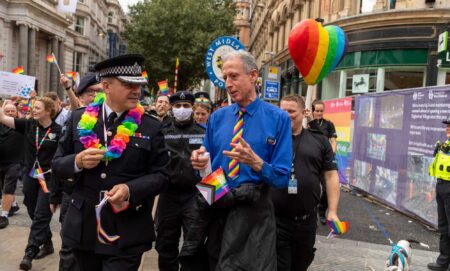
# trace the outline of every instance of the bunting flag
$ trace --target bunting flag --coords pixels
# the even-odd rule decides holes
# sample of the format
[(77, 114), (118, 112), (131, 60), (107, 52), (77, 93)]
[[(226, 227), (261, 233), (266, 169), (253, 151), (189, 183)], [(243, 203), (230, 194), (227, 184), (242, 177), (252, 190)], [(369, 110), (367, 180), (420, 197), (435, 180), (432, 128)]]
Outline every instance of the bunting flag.
[(175, 93), (177, 90), (177, 85), (178, 73), (179, 63), (179, 59), (177, 56), (176, 61), (175, 74), (174, 87), (173, 89)]
[(144, 70), (142, 73), (142, 77), (143, 77), (148, 80), (148, 75), (147, 71)]
[(331, 230), (328, 236), (327, 235), (327, 239), (332, 238), (335, 236), (342, 235), (346, 233), (348, 231), (349, 227), (349, 222), (339, 221), (333, 221), (327, 220), (327, 224)]
[(160, 88), (161, 95), (166, 96), (169, 94), (168, 84), (167, 80), (163, 80), (163, 81), (158, 82), (159, 90)]
[(74, 81), (78, 80), (77, 79), (77, 72), (66, 72), (66, 76)]
[(24, 74), (24, 70), (23, 66), (19, 66), (17, 67), (11, 71), (15, 74), (19, 74), (23, 75)]
[(225, 176), (221, 167), (220, 167), (202, 180), (201, 182), (196, 185), (202, 195), (205, 199), (210, 205), (217, 201), (225, 195), (230, 190), (226, 180)]

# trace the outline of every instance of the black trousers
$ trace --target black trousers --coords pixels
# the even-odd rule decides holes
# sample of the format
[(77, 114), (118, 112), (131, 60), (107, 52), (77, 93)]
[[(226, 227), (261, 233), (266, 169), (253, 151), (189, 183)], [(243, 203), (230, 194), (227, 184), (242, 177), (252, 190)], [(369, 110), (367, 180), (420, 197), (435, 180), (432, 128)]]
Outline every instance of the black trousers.
[(77, 262), (79, 266), (79, 271), (137, 271), (141, 263), (142, 253), (134, 255), (104, 255), (96, 254), (92, 251), (87, 251), (74, 249), (73, 252), (75, 256)]
[(450, 264), (450, 210), (450, 181), (444, 181), (438, 180), (438, 183), (436, 185), (436, 199), (437, 203), (438, 215), (438, 228), (440, 232), (440, 236), (439, 249), (440, 253), (437, 259), (437, 263), (440, 265), (447, 266)]
[(158, 204), (155, 221), (157, 234), (155, 247), (158, 253), (158, 262), (159, 270), (164, 271), (176, 271), (180, 270), (178, 259), (181, 230), (183, 230), (183, 236), (185, 237), (194, 220), (196, 214), (193, 207), (195, 198), (197, 191), (182, 194), (171, 191), (160, 194)]
[(49, 193), (44, 193), (36, 179), (31, 178), (24, 174), (23, 177), (23, 182), (24, 204), (26, 207), (29, 215), (32, 220), (28, 242), (27, 248), (31, 246), (38, 247), (44, 243), (51, 240), (52, 236), (52, 233), (50, 229), (50, 223), (52, 218), (52, 214), (50, 210), (49, 204)]
[(306, 220), (296, 220), (295, 219), (276, 216), (277, 234), (277, 271), (306, 271), (314, 259), (315, 251), (314, 245), (316, 236), (317, 222), (317, 216), (315, 212), (314, 214), (309, 216)]
[(326, 188), (326, 182), (324, 173), (321, 173), (319, 178), (320, 180), (322, 191), (319, 203), (318, 210), (320, 216), (325, 216), (328, 208), (328, 202)]
[[(65, 228), (61, 227), (60, 236), (61, 234), (62, 243), (61, 248), (59, 254), (60, 258), (59, 263), (59, 271), (78, 271), (79, 269), (73, 252), (71, 247), (64, 243), (64, 239), (62, 238), (64, 229)], [(62, 200), (60, 208), (60, 222), (62, 226), (70, 203), (71, 197), (68, 193), (63, 192)]]

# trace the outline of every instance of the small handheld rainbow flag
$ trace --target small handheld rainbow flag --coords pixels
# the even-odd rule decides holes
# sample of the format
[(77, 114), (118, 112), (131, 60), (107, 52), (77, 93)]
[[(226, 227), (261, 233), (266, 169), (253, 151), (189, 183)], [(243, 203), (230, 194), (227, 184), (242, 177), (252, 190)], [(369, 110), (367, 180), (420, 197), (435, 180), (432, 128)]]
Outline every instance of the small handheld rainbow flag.
[(17, 67), (11, 71), (15, 74), (19, 74), (23, 75), (24, 74), (24, 70), (23, 66), (19, 66)]
[(163, 80), (163, 81), (158, 82), (159, 90), (160, 88), (161, 95), (167, 96), (169, 92), (168, 85), (168, 84), (167, 80)]
[(144, 70), (142, 73), (142, 77), (145, 77), (143, 78), (148, 79), (148, 75), (147, 71)]
[(202, 180), (201, 182), (196, 185), (200, 192), (206, 200), (210, 205), (218, 200), (224, 196), (230, 190), (226, 181), (225, 176), (221, 167), (220, 167)]
[(43, 174), (50, 172), (50, 170), (46, 172), (43, 172), (42, 168), (39, 166), (37, 166), (30, 171), (29, 176), (33, 178), (37, 179), (44, 193), (50, 193), (46, 184), (45, 175)]
[(349, 222), (339, 221), (333, 221), (327, 220), (327, 224), (331, 230), (328, 236), (327, 235), (327, 239), (332, 238), (335, 236), (342, 235), (346, 233), (348, 231), (349, 227)]
[(77, 73), (75, 72), (66, 72), (66, 76), (74, 81), (76, 81), (77, 77)]
[(52, 63), (56, 62), (55, 61), (55, 58), (53, 54), (49, 55), (46, 57), (47, 62)]

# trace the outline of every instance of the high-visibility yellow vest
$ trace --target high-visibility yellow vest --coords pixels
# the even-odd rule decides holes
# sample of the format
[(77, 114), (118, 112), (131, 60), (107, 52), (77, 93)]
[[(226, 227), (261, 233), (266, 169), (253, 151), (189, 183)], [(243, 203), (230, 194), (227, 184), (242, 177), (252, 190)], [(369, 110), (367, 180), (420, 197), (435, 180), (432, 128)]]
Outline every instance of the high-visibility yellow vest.
[(430, 176), (434, 176), (435, 177), (443, 180), (450, 181), (450, 154), (446, 154), (441, 150), (439, 150), (436, 155), (428, 170)]

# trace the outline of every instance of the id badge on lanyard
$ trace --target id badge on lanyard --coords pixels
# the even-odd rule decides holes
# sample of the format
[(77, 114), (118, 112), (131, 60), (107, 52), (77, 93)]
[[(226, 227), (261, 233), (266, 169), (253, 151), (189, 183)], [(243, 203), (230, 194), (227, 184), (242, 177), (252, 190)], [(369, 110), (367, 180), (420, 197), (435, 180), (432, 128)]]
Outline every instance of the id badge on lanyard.
[(298, 192), (298, 182), (295, 176), (294, 163), (292, 163), (292, 165), (290, 177), (288, 187), (288, 194), (297, 194)]

